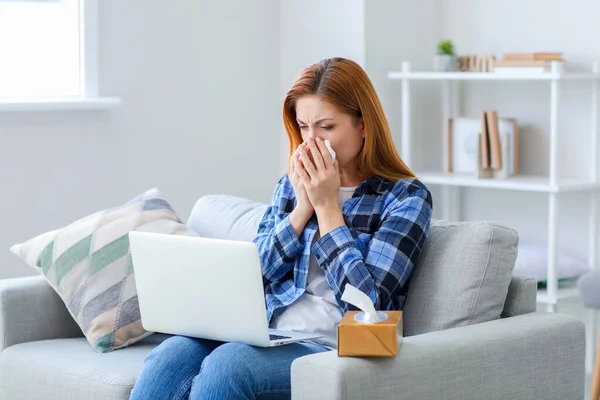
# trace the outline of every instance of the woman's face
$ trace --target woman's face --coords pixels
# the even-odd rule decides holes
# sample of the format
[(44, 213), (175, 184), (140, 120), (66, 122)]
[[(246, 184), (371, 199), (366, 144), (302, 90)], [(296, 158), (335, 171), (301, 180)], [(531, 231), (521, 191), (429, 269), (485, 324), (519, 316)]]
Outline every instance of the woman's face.
[(365, 137), (363, 120), (357, 121), (349, 115), (341, 112), (335, 107), (329, 103), (322, 100), (316, 95), (300, 97), (296, 103), (296, 115), (302, 138), (305, 143), (310, 136), (315, 140), (318, 136), (323, 140), (330, 140), (332, 148), (336, 151), (336, 158), (342, 168), (353, 160), (361, 150), (363, 143), (363, 138)]

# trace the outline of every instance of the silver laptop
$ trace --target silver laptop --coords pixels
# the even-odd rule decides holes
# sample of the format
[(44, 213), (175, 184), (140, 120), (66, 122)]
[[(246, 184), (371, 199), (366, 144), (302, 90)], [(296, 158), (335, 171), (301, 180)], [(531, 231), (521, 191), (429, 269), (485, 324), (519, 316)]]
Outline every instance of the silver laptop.
[(323, 336), (290, 331), (273, 330), (268, 327), (260, 261), (255, 243), (132, 231), (129, 235), (133, 265), (138, 294), (142, 326), (150, 331), (230, 342), (239, 342), (262, 347), (276, 346), (316, 338)]

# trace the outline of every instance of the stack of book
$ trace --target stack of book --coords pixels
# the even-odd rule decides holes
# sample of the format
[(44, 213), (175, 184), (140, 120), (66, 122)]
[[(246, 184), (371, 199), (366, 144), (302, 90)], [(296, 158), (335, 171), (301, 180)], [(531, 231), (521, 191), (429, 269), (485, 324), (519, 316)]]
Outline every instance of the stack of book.
[[(481, 127), (480, 156), (479, 165), (481, 169), (498, 171), (503, 170), (507, 176), (514, 176), (518, 174), (518, 145), (519, 141), (518, 132), (518, 125), (516, 119), (506, 118), (499, 118), (496, 110), (490, 110), (481, 112)], [(503, 147), (508, 154), (502, 153)]]
[(520, 73), (525, 72), (540, 73), (549, 72), (551, 61), (563, 62), (562, 53), (505, 53), (501, 60), (495, 62), (494, 67), (494, 72), (501, 73)]

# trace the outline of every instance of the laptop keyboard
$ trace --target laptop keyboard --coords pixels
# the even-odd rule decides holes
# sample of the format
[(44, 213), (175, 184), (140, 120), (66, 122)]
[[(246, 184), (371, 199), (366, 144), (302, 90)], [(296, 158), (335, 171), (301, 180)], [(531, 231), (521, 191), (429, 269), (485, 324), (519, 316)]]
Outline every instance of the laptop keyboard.
[(278, 335), (270, 334), (270, 339), (271, 341), (276, 340), (289, 339), (292, 337), (286, 336), (282, 336)]

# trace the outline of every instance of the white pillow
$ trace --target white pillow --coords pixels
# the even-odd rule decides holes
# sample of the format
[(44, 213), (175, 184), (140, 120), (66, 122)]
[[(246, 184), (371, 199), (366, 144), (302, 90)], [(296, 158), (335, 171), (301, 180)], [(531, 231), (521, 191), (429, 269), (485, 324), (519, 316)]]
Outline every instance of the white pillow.
[[(532, 244), (519, 244), (517, 257), (513, 275), (534, 278), (539, 282), (547, 280), (548, 248), (544, 246)], [(577, 256), (570, 251), (559, 248), (557, 255), (557, 279), (575, 278), (588, 271), (590, 268), (586, 261)]]
[(129, 244), (129, 232), (138, 231), (193, 236), (198, 236), (184, 225), (168, 202), (162, 198), (158, 190), (154, 188), (121, 205), (96, 212), (56, 230), (44, 233), (12, 247), (11, 251), (43, 275), (58, 294), (94, 349), (102, 353), (125, 347), (138, 341), (151, 334), (142, 327)]

